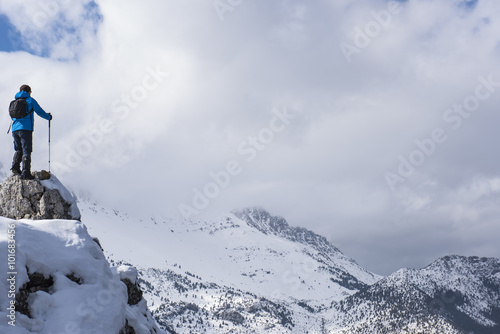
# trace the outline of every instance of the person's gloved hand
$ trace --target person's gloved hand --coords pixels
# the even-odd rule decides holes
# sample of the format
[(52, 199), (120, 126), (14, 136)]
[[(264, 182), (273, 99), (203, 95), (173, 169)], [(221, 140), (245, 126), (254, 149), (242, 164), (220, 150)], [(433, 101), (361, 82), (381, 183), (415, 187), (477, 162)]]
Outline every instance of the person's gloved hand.
[(50, 117), (49, 121), (53, 119), (53, 117), (51, 113), (48, 113), (48, 114)]

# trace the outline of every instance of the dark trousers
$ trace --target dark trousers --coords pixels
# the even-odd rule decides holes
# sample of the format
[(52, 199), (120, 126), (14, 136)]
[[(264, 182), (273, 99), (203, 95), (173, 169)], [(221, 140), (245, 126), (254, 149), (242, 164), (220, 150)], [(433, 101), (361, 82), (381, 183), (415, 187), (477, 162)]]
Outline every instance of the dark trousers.
[(22, 152), (23, 157), (24, 156), (30, 156), (32, 151), (33, 136), (33, 132), (29, 130), (17, 130), (19, 131), (15, 131), (12, 133), (14, 140), (14, 148), (16, 152)]

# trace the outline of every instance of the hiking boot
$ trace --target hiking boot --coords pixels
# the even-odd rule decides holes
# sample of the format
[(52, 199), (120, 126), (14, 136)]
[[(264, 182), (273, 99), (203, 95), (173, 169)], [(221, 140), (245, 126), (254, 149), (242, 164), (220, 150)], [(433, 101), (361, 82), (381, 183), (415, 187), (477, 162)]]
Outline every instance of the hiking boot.
[(11, 169), (13, 175), (21, 175), (22, 173), (20, 169), (21, 168), (17, 168), (13, 167)]
[(36, 178), (29, 172), (23, 171), (21, 177), (22, 179), (27, 180), (32, 180)]
[(22, 152), (20, 151), (16, 151), (13, 158), (13, 161), (11, 170), (14, 175), (21, 175), (21, 171), (20, 166), (22, 159)]
[(22, 179), (31, 180), (35, 178), (31, 173), (31, 156), (29, 155), (24, 155), (22, 158), (22, 176), (21, 174)]

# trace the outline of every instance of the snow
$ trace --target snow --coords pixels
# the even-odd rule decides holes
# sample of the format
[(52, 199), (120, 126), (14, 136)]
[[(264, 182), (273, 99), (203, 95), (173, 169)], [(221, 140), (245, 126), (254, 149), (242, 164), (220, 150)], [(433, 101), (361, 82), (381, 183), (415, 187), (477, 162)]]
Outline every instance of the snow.
[[(366, 282), (373, 283), (380, 278), (368, 273), (340, 253), (325, 258), (310, 246), (293, 242), (271, 234), (264, 234), (253, 228), (232, 214), (223, 215), (218, 219), (207, 221), (185, 221), (166, 218), (148, 219), (134, 218), (116, 211), (112, 212), (95, 206), (83, 199), (79, 203), (83, 219), (92, 233), (98, 236), (105, 246), (106, 254), (113, 259), (128, 262), (140, 268), (155, 268), (182, 273), (189, 272), (201, 277), (204, 281), (232, 287), (277, 300), (306, 300), (311, 302), (313, 306), (329, 305), (333, 300), (340, 300), (355, 292), (330, 281), (331, 273), (320, 268), (326, 263), (333, 264)], [(182, 269), (175, 265), (182, 264)]]
[[(128, 297), (126, 285), (120, 281), (120, 275), (113, 273), (101, 249), (88, 233), (85, 225), (78, 221), (66, 220), (43, 220), (39, 221), (23, 220), (17, 221), (0, 217), (0, 256), (1, 260), (0, 281), (0, 333), (40, 333), (44, 334), (61, 333), (117, 333), (124, 327), (127, 314), (129, 322), (139, 324), (137, 328), (148, 328), (143, 315), (147, 311), (145, 303), (132, 307), (127, 304)], [(15, 277), (16, 293), (22, 285), (29, 281), (27, 267), (30, 274), (38, 273), (43, 274), (45, 278), (52, 277), (54, 282), (48, 293), (43, 291), (38, 291), (30, 296), (30, 311), (32, 318), (17, 312), (14, 318), (8, 318), (8, 308), (14, 297), (8, 294), (9, 288), (7, 279)], [(8, 268), (8, 244), (15, 244), (15, 268)], [(133, 270), (129, 269), (123, 272), (129, 277), (133, 274)], [(9, 236), (14, 236), (15, 243), (9, 241)], [(149, 333), (149, 330), (138, 330), (142, 333)], [(76, 277), (80, 282), (75, 282)]]
[(133, 267), (125, 265), (120, 265), (119, 267), (113, 268), (118, 276), (119, 276), (121, 280), (127, 279), (131, 281), (132, 284), (135, 284), (137, 280), (137, 269)]
[[(316, 310), (328, 308), (333, 301), (342, 299), (356, 292), (329, 280), (336, 275), (330, 269), (346, 272), (366, 283), (373, 284), (381, 278), (368, 272), (338, 251), (320, 252), (311, 245), (292, 241), (276, 235), (263, 233), (232, 214), (223, 215), (209, 220), (185, 220), (166, 217), (135, 217), (125, 213), (100, 207), (98, 203), (80, 195), (79, 202), (82, 218), (93, 235), (99, 236), (108, 258), (132, 264), (139, 269), (141, 281), (146, 281), (152, 288), (145, 286), (144, 295), (156, 315), (167, 321), (162, 315), (166, 308), (175, 313), (177, 307), (191, 303), (200, 307), (200, 313), (209, 314), (227, 304), (232, 305), (238, 312), (252, 320), (250, 326), (257, 332), (271, 332), (265, 328), (277, 318), (264, 311), (256, 317), (244, 310), (260, 301), (262, 297), (281, 305), (290, 310), (297, 328), (311, 330), (319, 325), (318, 316), (297, 305), (299, 301)], [(179, 333), (197, 332), (219, 327), (216, 319), (204, 319), (204, 325), (195, 324), (201, 319), (184, 314), (175, 318), (170, 325), (174, 327), (181, 326)], [(174, 281), (166, 281), (170, 275), (180, 275), (179, 284), (186, 286), (190, 291), (178, 291)], [(233, 333), (242, 333), (246, 330), (235, 325)], [(286, 332), (283, 326), (277, 326), (277, 332)], [(127, 268), (118, 269), (123, 278)], [(183, 327), (186, 320), (193, 328)], [(202, 282), (207, 288), (195, 287)], [(228, 326), (223, 332), (231, 332)]]

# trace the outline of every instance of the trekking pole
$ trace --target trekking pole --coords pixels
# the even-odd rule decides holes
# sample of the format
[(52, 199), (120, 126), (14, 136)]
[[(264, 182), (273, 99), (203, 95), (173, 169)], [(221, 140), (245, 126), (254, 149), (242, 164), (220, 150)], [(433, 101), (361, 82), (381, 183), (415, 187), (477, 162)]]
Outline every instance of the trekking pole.
[(13, 123), (12, 119), (11, 122), (9, 126), (9, 128), (7, 134), (9, 134)]
[(50, 151), (51, 135), (51, 120), (49, 120), (49, 131), (48, 136), (49, 152), (49, 161), (48, 159), (49, 167), (49, 171), (48, 171), (50, 175)]

